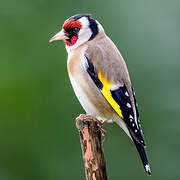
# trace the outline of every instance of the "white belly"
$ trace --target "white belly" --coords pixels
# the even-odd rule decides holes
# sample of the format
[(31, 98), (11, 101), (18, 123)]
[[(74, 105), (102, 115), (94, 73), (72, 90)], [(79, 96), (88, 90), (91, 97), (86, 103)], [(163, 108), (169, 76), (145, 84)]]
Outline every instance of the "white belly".
[(70, 80), (75, 93), (79, 101), (86, 113), (95, 117), (99, 116), (98, 115), (98, 112), (96, 108), (91, 101), (90, 97), (88, 97), (87, 93), (86, 93), (84, 88), (83, 88), (81, 84), (82, 83), (78, 78), (77, 80), (70, 76)]

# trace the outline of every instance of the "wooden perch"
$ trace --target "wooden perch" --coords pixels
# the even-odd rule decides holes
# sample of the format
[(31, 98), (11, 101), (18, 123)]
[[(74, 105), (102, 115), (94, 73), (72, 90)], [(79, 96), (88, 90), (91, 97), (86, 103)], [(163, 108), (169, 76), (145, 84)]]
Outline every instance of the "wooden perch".
[(107, 180), (106, 169), (105, 161), (102, 146), (101, 137), (101, 133), (98, 126), (96, 121), (90, 120), (89, 119), (85, 120), (78, 120), (80, 119), (76, 120), (76, 125), (79, 132), (81, 145), (83, 155), (85, 170), (86, 176), (86, 180)]

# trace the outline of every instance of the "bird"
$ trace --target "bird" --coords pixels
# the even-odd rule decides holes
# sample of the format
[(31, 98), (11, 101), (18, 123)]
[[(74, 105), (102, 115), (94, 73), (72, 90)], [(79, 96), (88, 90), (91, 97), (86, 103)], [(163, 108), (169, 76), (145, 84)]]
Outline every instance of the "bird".
[(139, 154), (146, 173), (147, 175), (151, 176), (151, 171), (145, 150), (146, 146), (139, 118), (138, 106), (137, 104), (135, 95), (126, 64), (120, 52), (111, 39), (106, 34), (102, 25), (89, 14), (76, 14), (76, 15), (69, 17), (64, 23), (61, 30), (51, 38), (49, 42), (60, 40), (63, 40), (68, 54), (67, 63), (67, 67), (70, 80), (75, 93), (86, 114), (81, 114), (78, 118), (85, 119), (90, 117), (96, 119), (103, 124), (110, 122), (115, 122), (121, 127), (134, 143)]

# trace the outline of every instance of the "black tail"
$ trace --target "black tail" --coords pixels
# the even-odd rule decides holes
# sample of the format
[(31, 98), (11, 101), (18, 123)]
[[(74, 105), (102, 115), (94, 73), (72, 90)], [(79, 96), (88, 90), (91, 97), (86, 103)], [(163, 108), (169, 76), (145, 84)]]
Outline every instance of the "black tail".
[[(132, 134), (131, 136), (132, 138), (139, 154), (145, 170), (148, 176), (152, 175), (151, 174), (151, 170), (149, 165), (148, 162), (145, 150), (143, 146), (143, 145), (140, 144), (133, 136)], [(131, 135), (131, 132), (130, 133)]]

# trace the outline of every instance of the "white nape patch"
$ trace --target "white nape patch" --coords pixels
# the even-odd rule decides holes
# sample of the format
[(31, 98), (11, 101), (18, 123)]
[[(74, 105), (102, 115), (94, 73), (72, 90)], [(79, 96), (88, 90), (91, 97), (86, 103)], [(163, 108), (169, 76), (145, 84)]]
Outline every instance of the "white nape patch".
[(131, 108), (131, 107), (130, 103), (128, 103), (125, 105), (129, 108)]
[(146, 167), (145, 168), (147, 172), (151, 172), (151, 170), (149, 164), (148, 164), (144, 166)]
[(126, 90), (125, 94), (128, 98), (129, 96), (129, 95), (127, 91)]
[(66, 49), (68, 53), (70, 50), (71, 50), (76, 48), (89, 40), (92, 34), (92, 32), (89, 26), (89, 19), (88, 21), (87, 17), (83, 17), (78, 20), (80, 21), (82, 26), (78, 34), (78, 38), (77, 42), (73, 45), (71, 46), (67, 46), (66, 44)]

